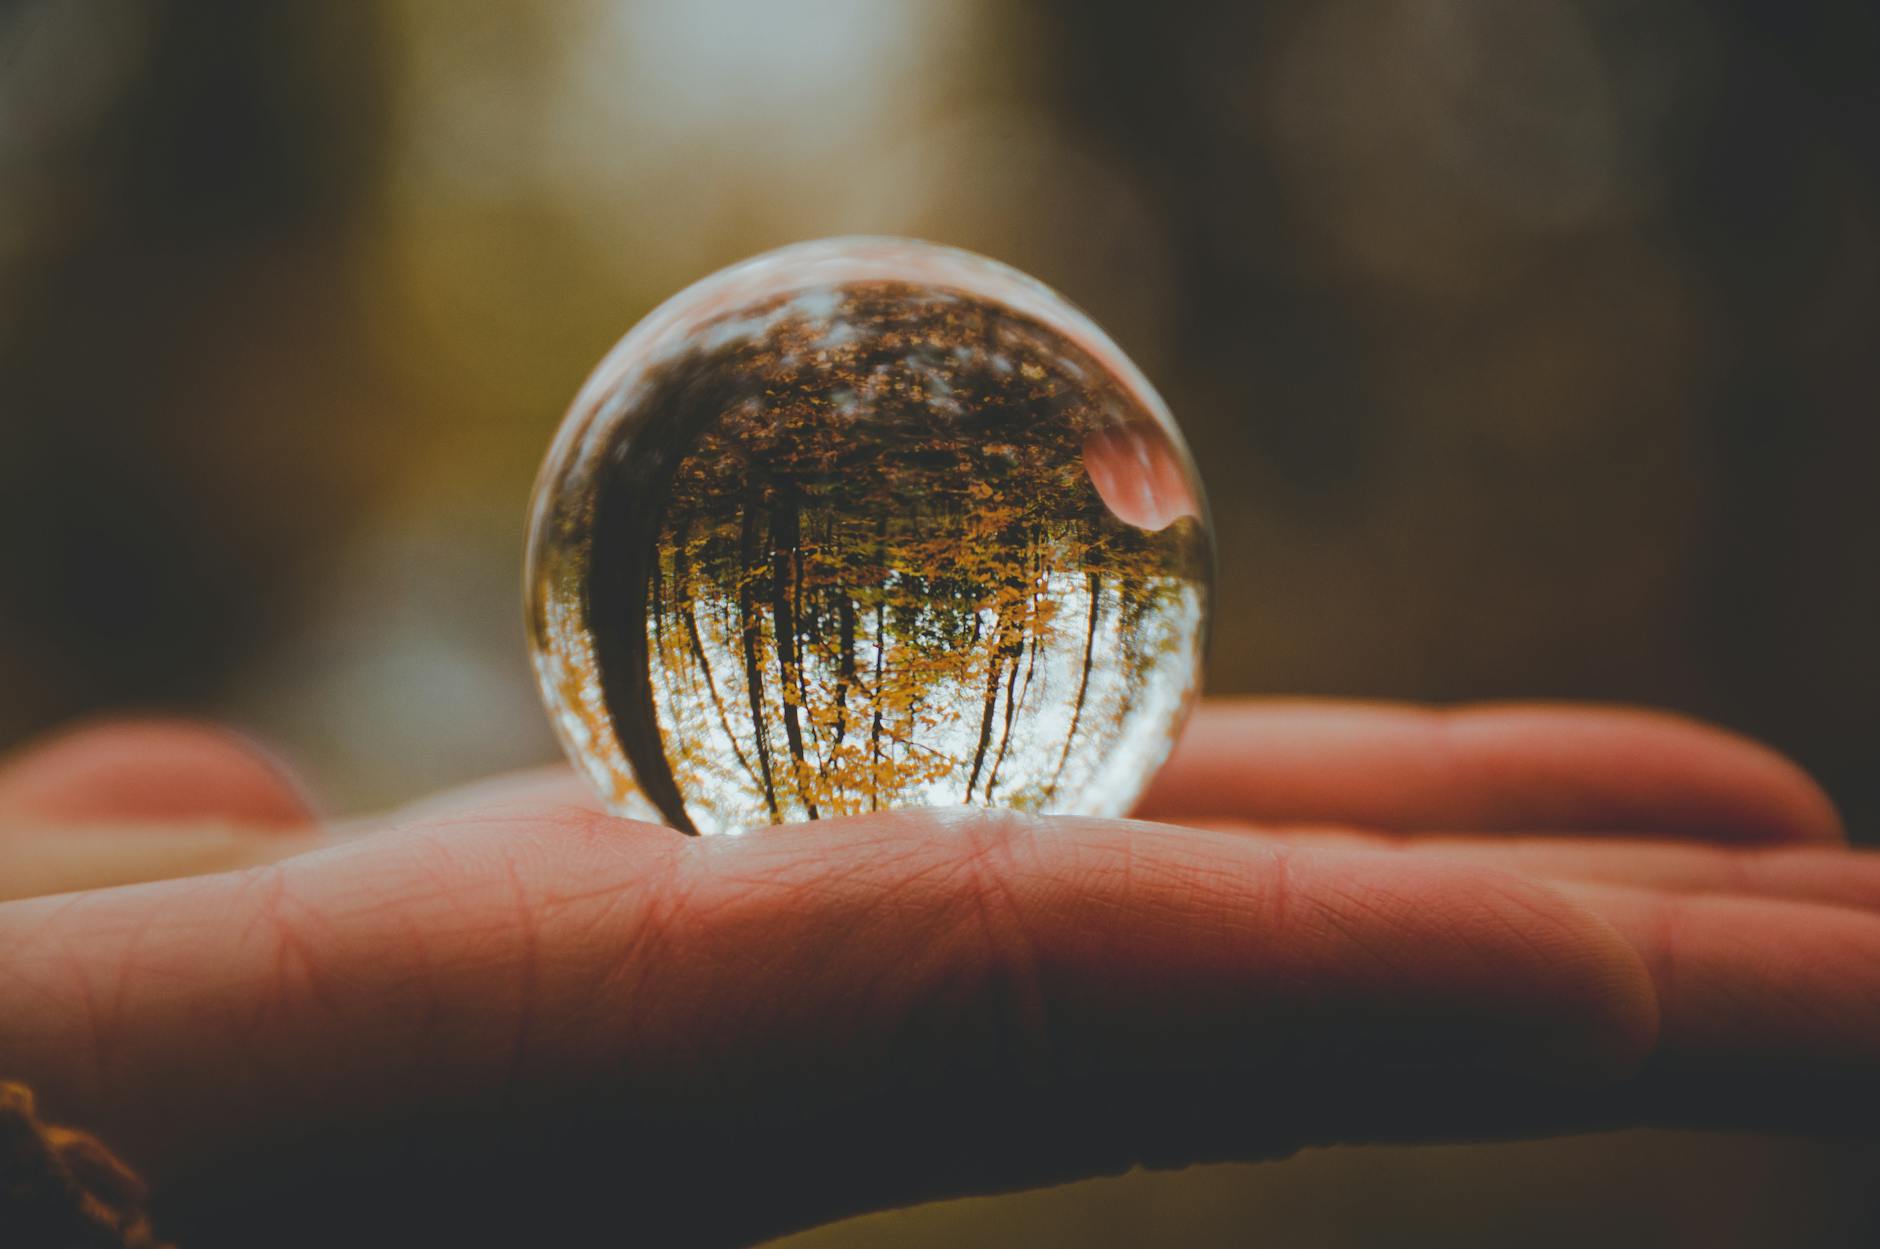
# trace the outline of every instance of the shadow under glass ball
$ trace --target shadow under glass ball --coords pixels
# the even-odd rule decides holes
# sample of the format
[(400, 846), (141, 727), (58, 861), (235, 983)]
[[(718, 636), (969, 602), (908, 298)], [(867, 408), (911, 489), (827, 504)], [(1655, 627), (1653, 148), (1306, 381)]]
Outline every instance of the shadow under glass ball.
[(796, 245), (726, 270), (682, 292), (636, 327), (590, 377), (549, 453), (533, 503), (528, 580), (530, 644), (546, 702), (568, 752), (614, 811), (705, 834), (906, 806), (987, 805), (1100, 816), (1125, 813), (1166, 756), (1198, 688), (1213, 561), (1204, 500), (1185, 446), (1160, 399), (1105, 335), (1060, 297), (1013, 270), (965, 252), (902, 240), (854, 239)]

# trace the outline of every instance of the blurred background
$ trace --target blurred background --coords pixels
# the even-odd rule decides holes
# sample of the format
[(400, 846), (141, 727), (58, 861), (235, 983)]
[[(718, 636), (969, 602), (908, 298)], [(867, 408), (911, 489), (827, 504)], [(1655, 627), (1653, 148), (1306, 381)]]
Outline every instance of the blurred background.
[[(524, 504), (538, 460), (585, 371), (651, 305), (707, 271), (774, 244), (846, 231), (919, 235), (993, 254), (1054, 284), (1106, 325), (1160, 386), (1186, 428), (1212, 492), (1222, 564), (1212, 690), (1448, 700), (1540, 696), (1644, 701), (1714, 718), (1790, 750), (1827, 783), (1859, 835), (1880, 832), (1880, 351), (1880, 22), (1869, 3), (1660, 0), (1273, 0), (1267, 4), (830, 0), (399, 0), (373, 5), (196, 0), (0, 0), (0, 748), (78, 714), (133, 705), (226, 716), (281, 745), (339, 811), (388, 802), (555, 753), (522, 653), (519, 576)], [(1466, 1246), (1853, 1245), (1880, 1239), (1876, 1153), (1802, 1142), (1639, 1133), (1515, 1147), (1328, 1151), (1279, 1165), (1148, 1175), (875, 1217), (796, 1238), (791, 1246)]]

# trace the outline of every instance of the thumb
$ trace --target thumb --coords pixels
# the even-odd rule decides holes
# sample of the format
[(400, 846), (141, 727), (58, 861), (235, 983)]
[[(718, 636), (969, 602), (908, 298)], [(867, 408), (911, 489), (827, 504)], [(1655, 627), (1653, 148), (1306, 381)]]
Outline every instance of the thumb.
[(0, 762), (0, 900), (192, 874), (272, 860), (303, 847), (304, 837), (253, 836), (306, 830), (315, 819), (303, 790), (282, 765), (258, 745), (229, 730), (202, 723), (176, 720), (103, 721), (53, 735)]

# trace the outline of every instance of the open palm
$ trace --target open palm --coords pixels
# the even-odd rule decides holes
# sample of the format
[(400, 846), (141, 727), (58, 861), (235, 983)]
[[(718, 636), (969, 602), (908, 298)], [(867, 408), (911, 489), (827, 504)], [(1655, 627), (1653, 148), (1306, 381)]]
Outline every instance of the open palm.
[(0, 1076), (33, 1083), (49, 1114), (100, 1132), (157, 1183), (160, 1229), (190, 1249), (225, 1244), (552, 1243), (555, 1232), (610, 1230), (619, 1243), (738, 1245), (859, 1210), (1156, 1165), (1275, 1156), (1327, 1142), (1542, 1134), (1637, 1123), (1871, 1133), (1880, 1105), (1880, 860), (1847, 848), (1830, 803), (1797, 769), (1760, 747), (1709, 728), (1646, 713), (1543, 706), (1434, 712), (1372, 705), (1245, 703), (1204, 707), (1134, 822), (919, 810), (698, 839), (602, 815), (565, 771), (496, 780), (375, 822), (367, 835), (328, 841), (308, 832), (295, 788), (238, 742), (201, 730), (158, 725), (104, 727), (42, 745), (0, 775), (0, 926)]

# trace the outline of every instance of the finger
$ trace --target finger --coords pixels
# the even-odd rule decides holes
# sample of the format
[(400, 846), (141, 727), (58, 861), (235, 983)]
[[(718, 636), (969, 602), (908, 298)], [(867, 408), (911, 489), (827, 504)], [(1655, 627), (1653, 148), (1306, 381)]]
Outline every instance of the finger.
[[(779, 829), (747, 838), (684, 839), (662, 830), (568, 811), (523, 820), (451, 821), (293, 859), (266, 870), (0, 906), (0, 1065), (38, 1085), (51, 1112), (91, 1126), (169, 1179), (257, 1152), (255, 1137), (320, 1141), (324, 1159), (376, 1159), (411, 1183), (411, 1167), (443, 1163), (417, 1133), (443, 1125), (473, 1155), (528, 1134), (516, 1117), (558, 1103), (596, 1117), (618, 1164), (681, 1186), (703, 1148), (748, 1159), (753, 1169), (714, 1182), (776, 1186), (771, 1199), (838, 1204), (846, 1168), (893, 1139), (904, 1179), (962, 1183), (960, 1142), (905, 1133), (902, 1115), (938, 1100), (963, 1106), (995, 1088), (1011, 1094), (1206, 1075), (1223, 1087), (1266, 1088), (1303, 1063), (1515, 1072), (1543, 1081), (1584, 1079), (1629, 1069), (1649, 1047), (1654, 1017), (1644, 970), (1614, 929), (1537, 885), (1460, 865), (1330, 851), (1284, 851), (1240, 838), (1117, 822), (918, 812)], [(1092, 1165), (1068, 1135), (1006, 1180), (1027, 1183), (1040, 1167)], [(856, 1132), (820, 1136), (825, 1113), (856, 1114)]]
[(1721, 730), (1672, 716), (1644, 711), (1537, 705), (1487, 706), (1449, 710), (1316, 702), (1247, 702), (1204, 704), (1140, 806), (1152, 818), (1229, 817), (1252, 821), (1347, 824), (1402, 831), (1605, 831), (1735, 842), (1837, 840), (1845, 835), (1831, 802), (1797, 766), (1766, 748)]
[(1624, 932), (1651, 970), (1663, 1022), (1658, 1053), (1635, 1077), (1559, 1108), (1583, 1127), (1606, 1126), (1621, 1122), (1734, 1130), (1791, 1131), (1873, 1138), (1880, 1115), (1880, 915), (1790, 901), (1668, 894), (1619, 886), (1585, 885), (1566, 889)]
[(1652, 974), (1662, 1013), (1660, 1054), (1688, 1059), (1748, 1058), (1784, 1066), (1874, 1064), (1880, 1061), (1880, 915), (1790, 901), (1713, 896), (1686, 896), (1611, 885), (1576, 885), (1564, 887), (1616, 926), (1637, 949)]
[(74, 728), (32, 746), (0, 764), (0, 828), (39, 829), (52, 825), (219, 821), (252, 828), (303, 827), (314, 818), (306, 796), (281, 763), (250, 740), (220, 727), (185, 721), (115, 721)]
[(1573, 1113), (1586, 1127), (1626, 1122), (1741, 1130), (1779, 1130), (1873, 1138), (1880, 1115), (1880, 915), (1787, 901), (1666, 894), (1614, 886), (1584, 885), (1568, 889), (1624, 932), (1650, 967), (1664, 1020), (1659, 1051), (1635, 1078), (1582, 1099)]
[(281, 835), (309, 827), (313, 817), (303, 793), (281, 764), (252, 742), (220, 727), (183, 721), (117, 721), (70, 730), (25, 750), (0, 766), (0, 901), (225, 870), (274, 860), (318, 844), (310, 834)]
[(1354, 1081), (1327, 1129), (1338, 1139), (1414, 1139), (1440, 1121), (1467, 1135), (1518, 1132), (1539, 1121), (1570, 1131), (1637, 1125), (1838, 1135), (1871, 1141), (1880, 1122), (1880, 916), (1845, 908), (1782, 900), (1676, 894), (1611, 885), (1573, 885), (1562, 888), (1622, 931), (1651, 970), (1661, 1021), (1657, 1052), (1636, 1075), (1602, 1088), (1562, 1092), (1512, 1081), (1499, 1097), (1459, 1096), (1453, 1083), (1437, 1078), (1413, 1089), (1402, 1082)]
[(1781, 898), (1880, 911), (1880, 852), (1846, 847), (1779, 845), (1755, 846), (1717, 846), (1683, 842), (1624, 839), (1616, 835), (1590, 839), (1539, 834), (1507, 837), (1488, 835), (1395, 834), (1344, 828), (1252, 826), (1237, 822), (1209, 821), (1201, 826), (1291, 845), (1370, 849), (1433, 856), (1546, 879), (1634, 886), (1662, 891)]
[[(1501, 1085), (1434, 1072), (1410, 1081), (1392, 1070), (1306, 1071), (1279, 1100), (1301, 1119), (1298, 1145), (1394, 1140), (1462, 1139), (1641, 1126), (1841, 1135), (1871, 1140), (1880, 1117), (1880, 915), (1843, 907), (1779, 899), (1670, 893), (1628, 886), (1569, 884), (1560, 889), (1622, 932), (1650, 969), (1661, 1022), (1654, 1054), (1637, 1074), (1603, 1086), (1568, 1091), (1512, 1076)], [(1233, 1156), (1237, 1145), (1216, 1119), (1191, 1119), (1196, 1132), (1164, 1157)]]

